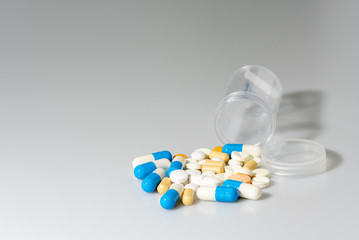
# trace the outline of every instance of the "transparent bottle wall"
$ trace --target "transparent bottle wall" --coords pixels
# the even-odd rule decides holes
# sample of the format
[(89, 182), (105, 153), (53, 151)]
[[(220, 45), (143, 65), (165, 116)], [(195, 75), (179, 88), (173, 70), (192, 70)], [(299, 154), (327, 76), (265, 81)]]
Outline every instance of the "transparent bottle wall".
[(246, 66), (238, 70), (233, 74), (225, 96), (221, 101), (217, 110), (215, 121), (215, 128), (218, 136), (223, 143), (265, 144), (273, 134), (275, 129), (275, 118), (280, 104), (282, 93), (282, 87), (277, 77), (269, 70), (260, 66)]

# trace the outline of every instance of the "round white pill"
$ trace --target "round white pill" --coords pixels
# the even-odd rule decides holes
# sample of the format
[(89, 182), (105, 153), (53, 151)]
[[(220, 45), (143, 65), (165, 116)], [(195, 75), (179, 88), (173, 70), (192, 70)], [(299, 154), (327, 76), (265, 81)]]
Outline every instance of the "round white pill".
[(256, 169), (255, 169), (252, 171), (256, 177), (269, 177), (269, 173), (270, 174), (268, 170), (263, 168), (258, 168)]
[(253, 172), (250, 170), (246, 168), (242, 168), (234, 171), (236, 173), (240, 173), (248, 175), (252, 177), (253, 176)]
[(199, 164), (197, 163), (187, 163), (186, 166), (187, 169), (194, 170), (199, 170), (203, 167)]
[(186, 163), (197, 163), (198, 161), (192, 158), (188, 158), (184, 160), (186, 160)]
[(196, 151), (191, 154), (191, 158), (198, 160), (203, 160), (207, 158), (207, 154), (204, 153), (200, 151)]
[(205, 153), (203, 154), (209, 155), (212, 150), (211, 150), (207, 148), (200, 148), (194, 151), (199, 151)]
[(188, 174), (189, 175), (201, 175), (202, 174), (201, 171), (197, 170), (185, 170)]
[(252, 180), (252, 185), (254, 185), (260, 188), (265, 188), (269, 186), (270, 182), (269, 178), (265, 177), (261, 176), (263, 177), (254, 177)]
[(170, 180), (174, 183), (181, 183), (181, 184), (187, 181), (188, 177), (188, 173), (184, 170), (175, 170), (170, 173)]
[(204, 171), (202, 174), (202, 175), (207, 176), (212, 176), (212, 177), (216, 175), (216, 173), (212, 171), (208, 170), (209, 171)]

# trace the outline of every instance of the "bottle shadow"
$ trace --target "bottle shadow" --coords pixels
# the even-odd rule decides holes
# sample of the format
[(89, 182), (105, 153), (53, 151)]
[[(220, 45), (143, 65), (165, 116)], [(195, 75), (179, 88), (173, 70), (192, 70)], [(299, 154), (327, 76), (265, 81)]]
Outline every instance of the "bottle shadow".
[(319, 91), (309, 90), (305, 90), (303, 91), (299, 91), (287, 93), (283, 95), (280, 107), (278, 111), (277, 118), (277, 125), (276, 129), (275, 138), (293, 138), (312, 139), (316, 137), (320, 133), (322, 129), (321, 122), (321, 112), (324, 98), (323, 93)]
[[(321, 121), (322, 117), (322, 111), (325, 98), (322, 92), (315, 90), (304, 90), (300, 91), (290, 92), (283, 95), (280, 107), (278, 111), (276, 122), (277, 124), (275, 133), (272, 140), (288, 139), (292, 138), (301, 139), (315, 139), (320, 134), (323, 129)], [(326, 172), (332, 170), (341, 164), (343, 160), (340, 154), (328, 149), (326, 150), (327, 164)]]

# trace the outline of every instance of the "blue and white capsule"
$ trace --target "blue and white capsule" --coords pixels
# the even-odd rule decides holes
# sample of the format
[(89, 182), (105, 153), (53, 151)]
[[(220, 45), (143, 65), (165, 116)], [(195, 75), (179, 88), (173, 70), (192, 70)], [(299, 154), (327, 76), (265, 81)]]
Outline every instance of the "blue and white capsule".
[(175, 183), (171, 185), (169, 190), (167, 190), (165, 194), (161, 197), (160, 201), (160, 205), (165, 209), (171, 209), (176, 205), (180, 198), (183, 193), (184, 189), (183, 185), (181, 184)]
[(145, 192), (153, 192), (157, 187), (161, 181), (166, 175), (166, 171), (162, 168), (157, 168), (145, 178), (143, 180), (141, 184), (142, 188)]
[(170, 176), (170, 173), (175, 170), (179, 170), (183, 169), (186, 161), (184, 157), (180, 156), (175, 156), (172, 161), (170, 166), (167, 171), (167, 176), (171, 177)]
[(171, 161), (172, 159), (172, 154), (168, 151), (159, 151), (161, 152), (157, 152), (150, 154), (138, 157), (135, 158), (132, 163), (133, 167), (134, 168), (138, 166), (139, 165), (149, 162), (153, 162), (160, 159), (165, 158)]
[(135, 166), (134, 173), (135, 177), (141, 180), (145, 178), (156, 169), (158, 168), (162, 168), (166, 170), (168, 169), (171, 163), (168, 159), (164, 158), (162, 159), (160, 159), (153, 162), (149, 162), (139, 165), (136, 168)]
[(258, 200), (261, 197), (262, 193), (261, 189), (258, 187), (254, 185), (246, 183), (239, 181), (227, 179), (222, 184), (222, 186), (229, 187), (237, 189), (240, 197), (254, 200)]
[(197, 190), (197, 197), (201, 200), (212, 201), (229, 202), (233, 202), (237, 200), (239, 196), (239, 194), (236, 188), (230, 187), (218, 186), (216, 187), (199, 187)]
[(236, 144), (227, 144), (223, 146), (222, 151), (224, 153), (226, 153), (230, 155), (230, 157), (233, 151), (241, 152), (245, 152), (249, 154), (257, 157), (261, 157), (261, 147), (256, 145), (252, 145)]

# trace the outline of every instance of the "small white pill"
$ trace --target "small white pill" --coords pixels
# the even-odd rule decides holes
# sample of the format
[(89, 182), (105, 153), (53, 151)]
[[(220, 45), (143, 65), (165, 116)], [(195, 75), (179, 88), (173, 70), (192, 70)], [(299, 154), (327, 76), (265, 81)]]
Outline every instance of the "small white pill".
[(200, 151), (196, 151), (191, 154), (191, 158), (198, 160), (203, 160), (207, 158), (207, 154), (204, 153)]
[(260, 177), (254, 177), (252, 180), (252, 184), (260, 188), (265, 188), (269, 186), (270, 182), (269, 178), (262, 176)]
[(185, 170), (188, 174), (189, 175), (201, 175), (202, 174), (201, 171), (197, 170)]
[(192, 158), (187, 158), (186, 160), (185, 158), (186, 164), (189, 163), (197, 163), (198, 161)]
[(197, 163), (187, 163), (186, 166), (187, 169), (192, 170), (199, 170), (203, 167), (199, 164)]
[(205, 153), (203, 154), (209, 155), (212, 150), (211, 150), (207, 148), (200, 148), (194, 151), (199, 151)]
[(242, 168), (234, 171), (235, 173), (239, 173), (248, 175), (252, 177), (253, 176), (253, 172), (250, 170), (246, 168)]
[(191, 175), (190, 182), (199, 186), (219, 186), (222, 182), (221, 180), (215, 177), (206, 176), (200, 175)]
[(217, 174), (215, 172), (208, 170), (209, 171), (205, 171), (201, 174), (203, 175), (206, 176), (210, 176), (213, 177)]
[(233, 151), (231, 155), (231, 157), (234, 161), (235, 160), (243, 162), (246, 162), (252, 159), (253, 157), (248, 154), (249, 153), (241, 152)]
[(214, 161), (225, 162), (223, 159), (219, 158), (213, 158), (210, 160)]
[(188, 178), (188, 173), (186, 171), (182, 170), (175, 170), (170, 173), (170, 178), (173, 183), (181, 183), (181, 184), (186, 182)]
[(252, 171), (256, 178), (257, 177), (269, 177), (270, 174), (268, 170), (263, 168), (258, 168), (256, 169), (255, 169)]
[(238, 160), (232, 159), (230, 160), (229, 160), (228, 164), (231, 165), (238, 165), (243, 166), (244, 164), (244, 163)]

